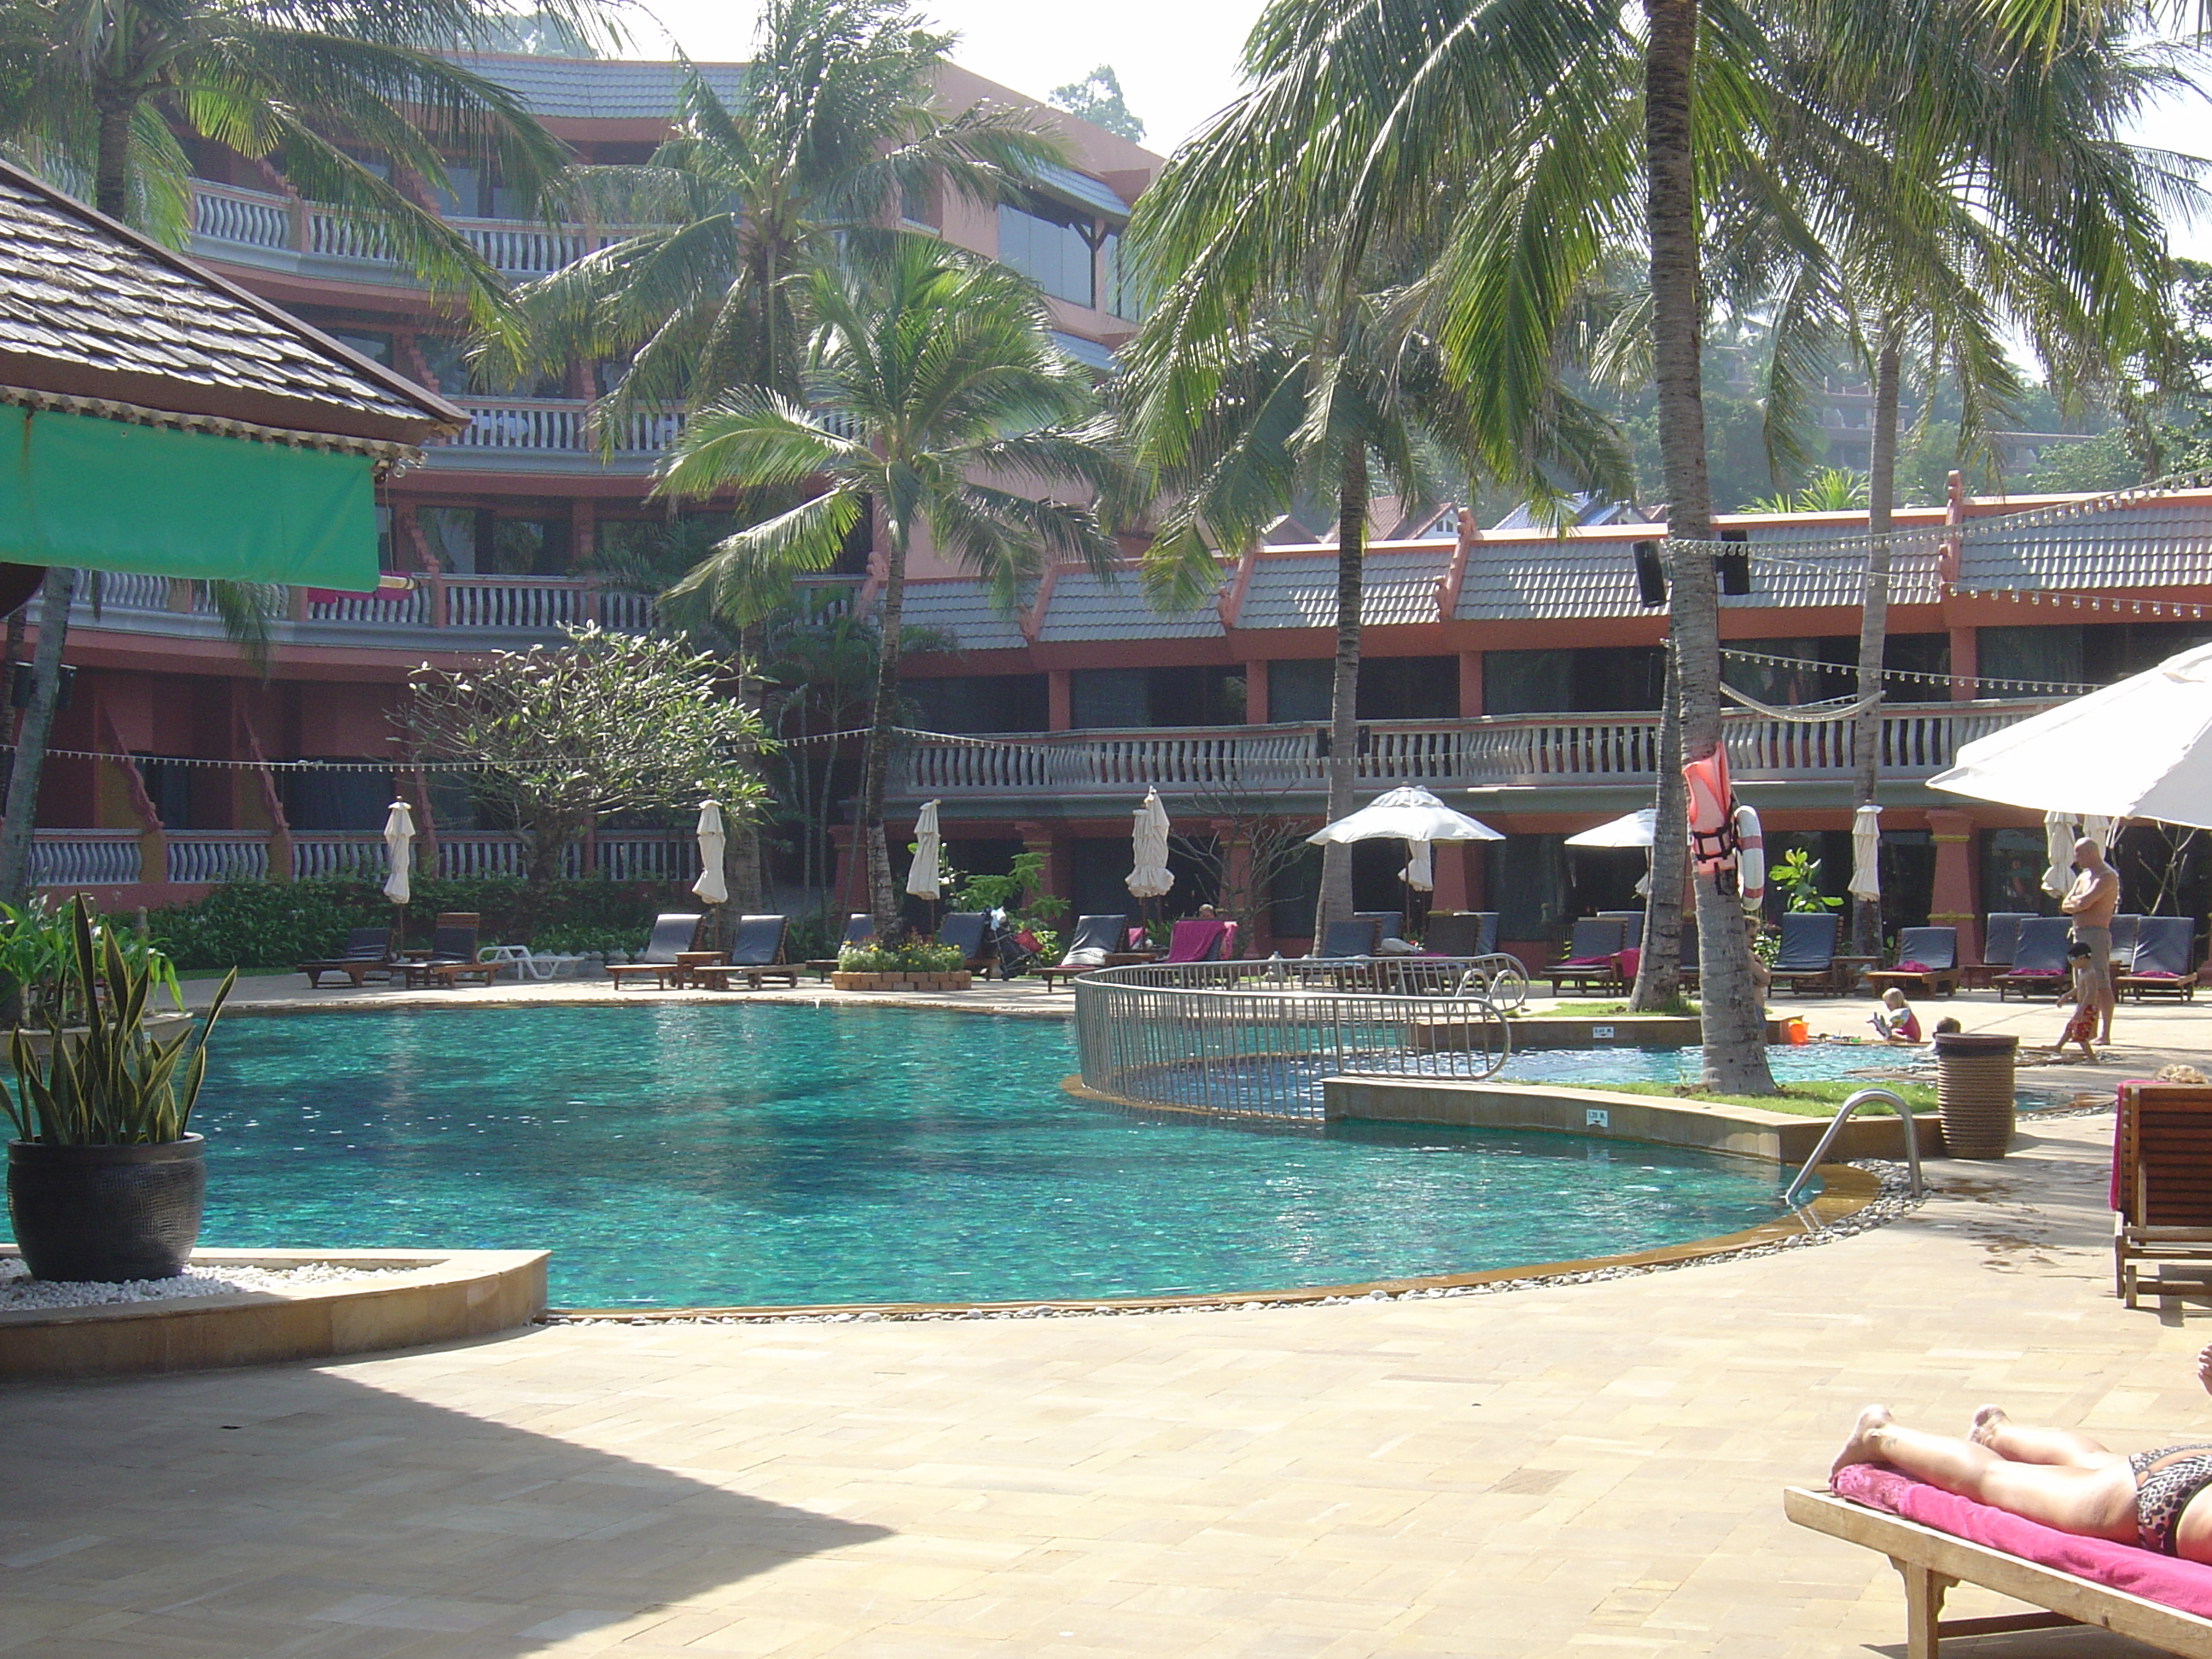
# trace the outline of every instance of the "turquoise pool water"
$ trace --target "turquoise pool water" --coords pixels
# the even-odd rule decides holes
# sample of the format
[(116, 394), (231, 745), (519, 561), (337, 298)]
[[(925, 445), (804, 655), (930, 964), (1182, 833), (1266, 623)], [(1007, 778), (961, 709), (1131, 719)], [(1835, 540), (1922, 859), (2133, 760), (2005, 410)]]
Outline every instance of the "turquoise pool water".
[(1549, 1136), (1378, 1126), (1255, 1126), (1132, 1115), (1069, 1097), (1058, 1085), (1075, 1067), (1071, 1032), (1058, 1022), (768, 1005), (359, 1012), (236, 1019), (224, 1025), (195, 1126), (210, 1136), (210, 1207), (203, 1240), (210, 1246), (550, 1248), (556, 1305), (623, 1306), (1012, 1300), (1280, 1288), (1588, 1257), (1733, 1231), (1777, 1214), (1778, 1183), (1729, 1160)]
[[(1534, 1049), (1514, 1052), (1497, 1076), (1501, 1080), (1602, 1085), (1623, 1083), (1697, 1084), (1702, 1077), (1703, 1050), (1699, 1048), (1629, 1048)], [(1794, 1046), (1771, 1045), (1766, 1051), (1771, 1074), (1779, 1084), (1834, 1079), (1871, 1069), (1888, 1069), (1926, 1055), (1927, 1051), (1894, 1050), (1865, 1045), (1817, 1042)]]

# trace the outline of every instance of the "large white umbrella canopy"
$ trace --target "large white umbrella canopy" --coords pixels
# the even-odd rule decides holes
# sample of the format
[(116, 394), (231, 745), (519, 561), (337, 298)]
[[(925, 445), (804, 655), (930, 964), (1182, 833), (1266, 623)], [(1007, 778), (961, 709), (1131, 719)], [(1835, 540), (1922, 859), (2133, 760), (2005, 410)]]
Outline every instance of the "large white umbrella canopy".
[(1307, 837), (1310, 843), (1317, 845), (1377, 839), (1432, 842), (1501, 841), (1506, 837), (1485, 823), (1448, 807), (1430, 792), (1418, 787), (1402, 787), (1385, 793), (1370, 804)]
[(1133, 868), (1124, 882), (1131, 894), (1140, 900), (1164, 897), (1172, 888), (1176, 878), (1167, 867), (1170, 821), (1156, 788), (1148, 790), (1143, 804), (1135, 810), (1133, 833)]
[(403, 799), (395, 799), (390, 805), (383, 836), (387, 850), (388, 875), (382, 890), (389, 902), (403, 907), (411, 899), (410, 872), (410, 848), (416, 832), (409, 803)]
[(1880, 831), (1879, 808), (1869, 803), (1856, 809), (1852, 828), (1853, 866), (1847, 890), (1854, 897), (1877, 901), (1881, 896), (1879, 872)]
[(702, 871), (690, 890), (708, 905), (721, 905), (729, 900), (724, 866), (726, 839), (725, 823), (718, 803), (711, 799), (702, 802), (696, 830)]
[(1931, 788), (2075, 817), (2148, 818), (2179, 825), (2212, 829), (2212, 645), (2180, 653), (2153, 669), (2078, 698), (1962, 747), (1952, 769), (1929, 781)]
[(1651, 848), (1655, 839), (1656, 808), (1645, 807), (1565, 838), (1567, 846), (1595, 848)]
[(909, 895), (933, 902), (939, 898), (942, 884), (942, 846), (939, 819), (939, 801), (932, 800), (924, 804), (917, 817), (915, 854), (905, 881), (905, 890)]

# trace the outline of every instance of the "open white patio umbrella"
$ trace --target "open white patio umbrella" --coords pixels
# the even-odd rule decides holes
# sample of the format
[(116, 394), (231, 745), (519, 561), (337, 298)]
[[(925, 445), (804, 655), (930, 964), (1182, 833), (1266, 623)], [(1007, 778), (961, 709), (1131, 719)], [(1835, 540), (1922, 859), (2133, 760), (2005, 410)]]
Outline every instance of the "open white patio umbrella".
[(1645, 807), (1565, 838), (1565, 845), (1572, 847), (1602, 848), (1651, 848), (1655, 838), (1656, 808)]
[(1853, 863), (1847, 890), (1855, 897), (1872, 901), (1881, 898), (1879, 871), (1880, 831), (1879, 808), (1871, 803), (1856, 808), (1851, 829)]
[(2156, 667), (1966, 744), (1957, 752), (1955, 766), (1929, 781), (1931, 788), (2076, 817), (2142, 818), (2212, 830), (2212, 645), (2179, 653)]
[(1163, 897), (1171, 890), (1176, 878), (1167, 866), (1170, 821), (1156, 788), (1151, 788), (1139, 808), (1135, 809), (1133, 832), (1133, 868), (1124, 882), (1131, 894), (1140, 900)]
[(729, 896), (724, 866), (727, 835), (719, 804), (711, 799), (702, 801), (696, 831), (702, 866), (701, 874), (690, 890), (705, 904), (718, 906), (727, 902)]
[(1387, 792), (1369, 805), (1307, 837), (1313, 845), (1380, 839), (1430, 842), (1502, 841), (1506, 837), (1482, 822), (1451, 809), (1428, 791), (1417, 787), (1402, 787)]
[(917, 817), (914, 858), (906, 878), (905, 889), (907, 894), (934, 902), (939, 897), (942, 884), (942, 853), (938, 800), (925, 802)]
[(416, 833), (410, 805), (404, 799), (395, 799), (390, 805), (383, 836), (387, 850), (388, 873), (382, 890), (388, 900), (396, 906), (405, 907), (411, 898), (410, 870), (411, 844)]

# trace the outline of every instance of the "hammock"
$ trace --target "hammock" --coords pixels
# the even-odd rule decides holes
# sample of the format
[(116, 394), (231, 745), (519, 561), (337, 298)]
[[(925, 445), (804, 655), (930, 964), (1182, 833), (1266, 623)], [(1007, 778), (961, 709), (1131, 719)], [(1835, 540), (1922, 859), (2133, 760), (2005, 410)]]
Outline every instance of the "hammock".
[(1853, 718), (1881, 700), (1880, 691), (1856, 697), (1837, 697), (1813, 703), (1786, 708), (1771, 706), (1757, 701), (1723, 682), (1719, 688), (1724, 696), (1763, 717), (1791, 723), (1823, 723)]

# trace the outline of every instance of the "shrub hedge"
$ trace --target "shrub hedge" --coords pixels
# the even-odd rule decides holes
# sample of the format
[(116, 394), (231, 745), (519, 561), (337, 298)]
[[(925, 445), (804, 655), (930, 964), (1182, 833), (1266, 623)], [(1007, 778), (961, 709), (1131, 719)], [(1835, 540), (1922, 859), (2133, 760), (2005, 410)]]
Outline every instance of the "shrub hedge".
[[(199, 902), (148, 912), (149, 939), (182, 969), (274, 967), (335, 955), (353, 927), (392, 925), (394, 908), (373, 881), (337, 878), (284, 883), (245, 880), (220, 884)], [(641, 948), (658, 910), (681, 908), (690, 896), (676, 884), (588, 878), (556, 882), (541, 907), (531, 945), (546, 950), (612, 951)], [(514, 942), (508, 932), (520, 904), (524, 884), (510, 878), (419, 881), (406, 911), (407, 943), (426, 945), (437, 912), (472, 911), (482, 914), (483, 943)]]

